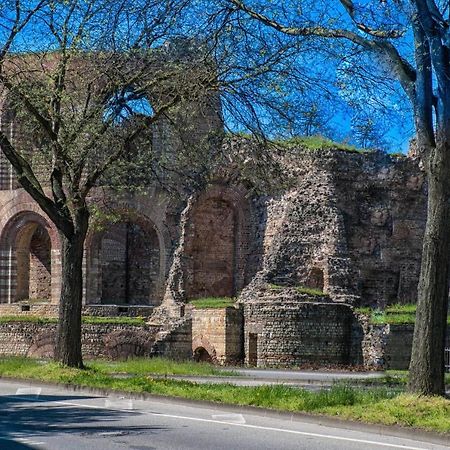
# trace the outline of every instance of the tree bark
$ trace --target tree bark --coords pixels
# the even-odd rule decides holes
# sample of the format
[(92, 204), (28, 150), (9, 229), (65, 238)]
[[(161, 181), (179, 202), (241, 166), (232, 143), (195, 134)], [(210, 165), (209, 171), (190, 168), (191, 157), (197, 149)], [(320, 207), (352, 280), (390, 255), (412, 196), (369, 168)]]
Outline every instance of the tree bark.
[(61, 259), (62, 273), (61, 279), (62, 287), (61, 291), (55, 353), (55, 359), (64, 365), (71, 367), (83, 368), (83, 364), (81, 344), (81, 320), (82, 298), (82, 270), (84, 243), (87, 231), (87, 219), (83, 218), (73, 235), (67, 236), (60, 231), (60, 237), (62, 245)]
[(428, 163), (428, 214), (424, 237), (421, 270), (418, 291), (418, 299), (410, 368), (409, 391), (423, 395), (445, 395), (444, 370), (444, 349), (445, 343), (449, 288), (450, 222), (450, 145), (446, 138), (438, 140), (436, 147), (431, 152)]

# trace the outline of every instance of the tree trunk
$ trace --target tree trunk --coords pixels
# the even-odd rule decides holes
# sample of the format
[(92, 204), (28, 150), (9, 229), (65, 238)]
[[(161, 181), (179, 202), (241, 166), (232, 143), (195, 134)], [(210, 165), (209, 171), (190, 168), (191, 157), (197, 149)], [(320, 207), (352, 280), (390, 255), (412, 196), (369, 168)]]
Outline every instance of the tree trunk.
[(82, 224), (75, 233), (68, 237), (60, 231), (60, 237), (62, 245), (61, 263), (62, 267), (62, 273), (61, 280), (62, 286), (59, 310), (59, 317), (55, 353), (55, 359), (61, 363), (70, 367), (83, 368), (81, 341), (82, 279), (82, 273), (83, 253), (85, 238), (87, 230), (87, 219), (86, 224)]
[(428, 166), (428, 214), (424, 237), (421, 270), (418, 291), (418, 299), (410, 368), (409, 390), (422, 395), (445, 395), (444, 372), (444, 352), (448, 304), (448, 292), (450, 246), (450, 147), (446, 139), (441, 139), (431, 153)]

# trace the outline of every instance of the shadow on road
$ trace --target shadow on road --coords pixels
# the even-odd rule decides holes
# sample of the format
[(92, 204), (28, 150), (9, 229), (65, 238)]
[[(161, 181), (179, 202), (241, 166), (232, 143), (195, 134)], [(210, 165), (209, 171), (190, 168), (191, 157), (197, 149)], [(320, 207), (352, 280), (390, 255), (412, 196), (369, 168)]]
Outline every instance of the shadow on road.
[(62, 396), (42, 395), (38, 397), (8, 396), (0, 396), (0, 450), (32, 449), (32, 447), (20, 443), (8, 441), (11, 439), (47, 436), (64, 433), (75, 434), (87, 436), (91, 435), (96, 436), (103, 433), (107, 436), (113, 434), (123, 434), (125, 429), (127, 434), (145, 433), (150, 434), (169, 430), (165, 427), (151, 426), (125, 426), (119, 421), (142, 414), (136, 411), (121, 411), (98, 408), (84, 408), (80, 406), (72, 406), (64, 404), (45, 404), (49, 402), (68, 402), (72, 400), (81, 401), (79, 400), (98, 398), (89, 396)]
[(3, 450), (22, 450), (31, 449), (34, 448), (30, 446), (25, 444), (13, 441), (0, 437), (0, 449)]

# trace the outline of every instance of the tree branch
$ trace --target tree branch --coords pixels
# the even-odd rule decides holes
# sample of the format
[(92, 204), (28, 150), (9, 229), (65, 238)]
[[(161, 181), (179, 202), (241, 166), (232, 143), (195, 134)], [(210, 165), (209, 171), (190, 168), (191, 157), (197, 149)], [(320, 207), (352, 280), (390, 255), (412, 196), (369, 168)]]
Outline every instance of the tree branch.
[(110, 157), (88, 175), (84, 184), (80, 190), (82, 199), (86, 198), (89, 192), (97, 181), (113, 162), (120, 158), (121, 154), (127, 146), (129, 146), (140, 133), (146, 129), (168, 111), (172, 107), (182, 100), (178, 94), (172, 100), (164, 105), (151, 117), (142, 120), (141, 126), (134, 128), (131, 134), (125, 139), (123, 147), (120, 148), (111, 154)]
[[(417, 8), (418, 18), (425, 33), (430, 43), (431, 54), (431, 58), (438, 83), (439, 88), (448, 95), (448, 86), (450, 78), (450, 72), (449, 53), (450, 49), (445, 46), (447, 37), (448, 29), (443, 29), (439, 23), (440, 19), (433, 14), (434, 9), (438, 9), (437, 8), (433, 0), (415, 0), (414, 2)], [(430, 9), (429, 4), (433, 4)]]
[(242, 10), (251, 17), (272, 28), (284, 34), (295, 36), (313, 36), (327, 38), (345, 39), (368, 50), (381, 54), (386, 58), (388, 63), (399, 81), (402, 87), (411, 100), (413, 97), (415, 76), (415, 69), (403, 58), (392, 44), (385, 40), (374, 41), (365, 38), (358, 34), (346, 29), (336, 29), (319, 26), (305, 27), (290, 27), (284, 26), (276, 21), (272, 20), (268, 17), (257, 12), (248, 7), (240, 0), (229, 0), (238, 10)]
[(342, 5), (357, 28), (367, 34), (377, 38), (388, 39), (396, 39), (404, 36), (405, 32), (397, 30), (390, 30), (390, 31), (375, 29), (368, 26), (362, 22), (356, 21), (355, 8), (354, 4), (352, 0), (339, 0)]
[(6, 157), (12, 165), (16, 173), (18, 180), (23, 187), (29, 194), (40, 206), (43, 210), (58, 227), (66, 233), (71, 233), (71, 224), (64, 220), (55, 204), (45, 193), (40, 183), (35, 176), (31, 167), (27, 161), (16, 151), (9, 140), (4, 133), (0, 130), (0, 147)]

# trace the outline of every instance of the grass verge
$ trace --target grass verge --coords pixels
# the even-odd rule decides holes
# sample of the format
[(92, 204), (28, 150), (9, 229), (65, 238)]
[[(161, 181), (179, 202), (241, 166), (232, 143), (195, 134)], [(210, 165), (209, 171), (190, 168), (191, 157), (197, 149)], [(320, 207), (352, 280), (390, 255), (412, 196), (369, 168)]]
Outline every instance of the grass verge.
[[(434, 431), (450, 433), (450, 401), (443, 398), (434, 397), (430, 398), (397, 393), (391, 389), (377, 388), (356, 389), (343, 385), (315, 392), (281, 385), (269, 386), (246, 387), (227, 384), (197, 384), (191, 382), (157, 378), (145, 375), (147, 369), (152, 362), (134, 361), (119, 363), (112, 363), (100, 361), (89, 363), (86, 370), (64, 368), (53, 362), (43, 363), (37, 360), (22, 358), (0, 358), (0, 376), (40, 380), (46, 382), (62, 383), (88, 387), (127, 391), (131, 393), (146, 393), (239, 405), (261, 407), (284, 411), (322, 414), (371, 423), (416, 427)], [(112, 374), (130, 370), (134, 375), (127, 378), (117, 378)], [(178, 370), (178, 363), (173, 363), (172, 369), (173, 373)], [(166, 371), (169, 363), (165, 359), (164, 366)]]

